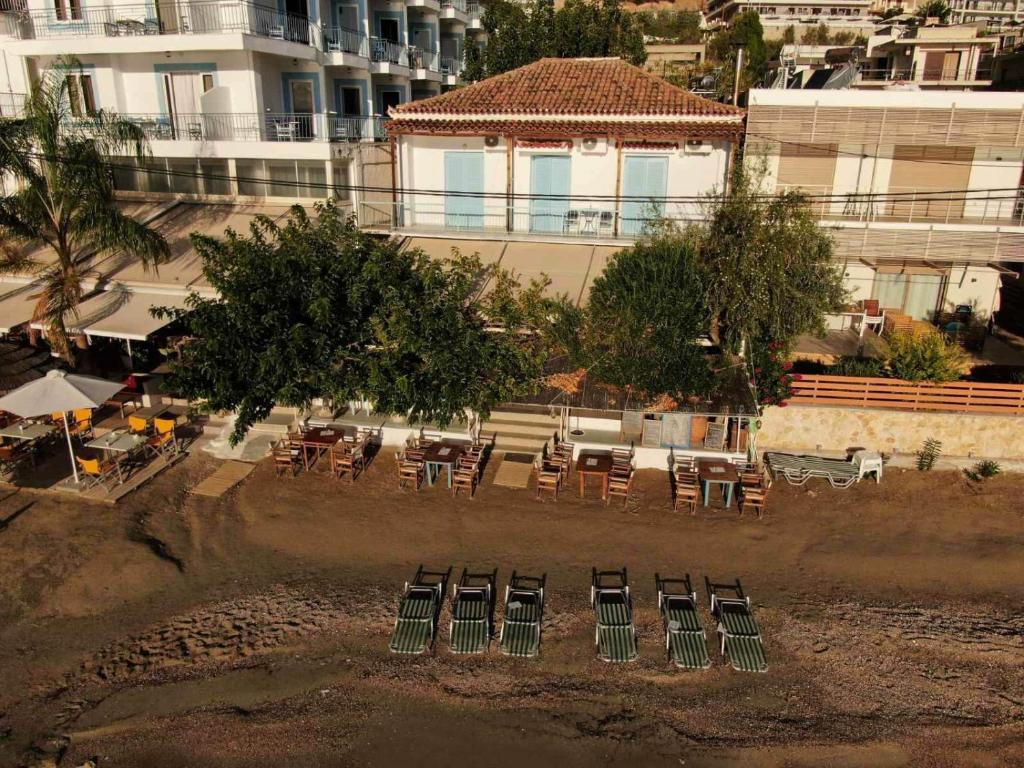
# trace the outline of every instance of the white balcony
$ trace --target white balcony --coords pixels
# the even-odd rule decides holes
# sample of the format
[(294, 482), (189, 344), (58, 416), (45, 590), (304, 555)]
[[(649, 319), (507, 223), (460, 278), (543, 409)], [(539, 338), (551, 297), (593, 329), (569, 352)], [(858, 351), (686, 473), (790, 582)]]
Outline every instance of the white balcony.
[(440, 0), (406, 0), (406, 7), (411, 8), (420, 9), (435, 13), (439, 13), (440, 9)]
[(467, 7), (467, 0), (440, 0), (440, 19), (445, 20), (453, 21), (466, 26), (469, 22), (469, 15)]

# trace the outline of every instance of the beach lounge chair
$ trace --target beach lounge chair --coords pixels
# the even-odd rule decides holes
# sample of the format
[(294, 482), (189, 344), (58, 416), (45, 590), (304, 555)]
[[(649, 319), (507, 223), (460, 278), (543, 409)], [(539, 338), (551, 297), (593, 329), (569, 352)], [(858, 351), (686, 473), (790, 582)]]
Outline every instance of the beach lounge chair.
[[(767, 672), (767, 663), (758, 625), (750, 610), (750, 599), (745, 595), (738, 579), (734, 583), (724, 584), (713, 583), (705, 576), (712, 614), (717, 622), (717, 631), (721, 640), (721, 653), (728, 658), (730, 664), (735, 670), (753, 672)], [(731, 593), (729, 597), (719, 596), (719, 590)]]
[(514, 571), (505, 592), (505, 608), (499, 643), (500, 650), (507, 655), (523, 657), (532, 657), (539, 654), (543, 616), (546, 574), (539, 577), (520, 576)]
[(406, 582), (389, 648), (393, 653), (410, 654), (421, 654), (432, 648), (436, 635), (437, 622), (451, 573), (451, 567), (442, 572), (425, 571), (422, 564), (418, 569), (412, 582)]
[(666, 636), (666, 649), (669, 660), (678, 667), (688, 669), (707, 669), (711, 664), (706, 645), (706, 635), (697, 610), (697, 597), (688, 573), (681, 579), (664, 579), (655, 573), (659, 609), (662, 615)]
[(791, 485), (803, 485), (812, 477), (825, 478), (834, 488), (848, 488), (870, 471), (878, 472), (873, 468), (862, 468), (859, 461), (846, 461), (842, 459), (807, 455), (798, 455), (785, 453), (767, 452), (765, 456), (765, 464), (774, 480), (781, 474)]
[(453, 585), (452, 614), (449, 637), (451, 652), (458, 654), (478, 654), (487, 651), (493, 632), (493, 618), (497, 570), (481, 574), (471, 574), (464, 568), (458, 583)]
[(596, 616), (596, 641), (599, 659), (611, 662), (625, 662), (634, 660), (638, 657), (638, 653), (626, 567), (620, 570), (610, 571), (597, 571), (595, 567), (592, 572), (591, 600)]

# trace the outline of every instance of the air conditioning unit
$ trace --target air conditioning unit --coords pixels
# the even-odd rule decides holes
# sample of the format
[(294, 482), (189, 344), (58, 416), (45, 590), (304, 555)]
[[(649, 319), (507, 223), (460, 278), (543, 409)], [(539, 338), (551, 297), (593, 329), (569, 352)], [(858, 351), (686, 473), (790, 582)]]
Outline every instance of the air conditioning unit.
[(484, 140), (485, 146), (488, 148), (498, 148), (500, 141), (500, 137), (495, 135), (487, 135)]
[(697, 139), (691, 139), (686, 141), (684, 148), (684, 153), (694, 155), (706, 155), (711, 153), (713, 148), (710, 142)]
[(602, 155), (607, 153), (608, 149), (608, 142), (599, 140), (597, 137), (584, 137), (581, 142), (581, 151), (585, 154), (589, 154)]

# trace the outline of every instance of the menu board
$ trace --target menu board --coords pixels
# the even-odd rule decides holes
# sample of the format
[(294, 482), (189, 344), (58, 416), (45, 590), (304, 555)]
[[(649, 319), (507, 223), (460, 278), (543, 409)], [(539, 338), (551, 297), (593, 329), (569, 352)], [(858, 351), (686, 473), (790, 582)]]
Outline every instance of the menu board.
[(661, 447), (662, 427), (662, 423), (660, 419), (644, 419), (643, 423), (642, 446), (656, 448)]
[(684, 413), (670, 413), (662, 415), (662, 424), (661, 447), (681, 448), (685, 449), (690, 447), (691, 427), (691, 415)]

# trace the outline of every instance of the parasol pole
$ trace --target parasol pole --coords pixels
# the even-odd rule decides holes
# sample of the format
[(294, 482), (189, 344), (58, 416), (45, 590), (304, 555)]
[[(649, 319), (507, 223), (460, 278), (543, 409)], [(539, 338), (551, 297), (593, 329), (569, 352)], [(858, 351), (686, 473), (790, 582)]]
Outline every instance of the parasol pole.
[(68, 413), (64, 411), (64, 418), (63, 418), (66, 436), (74, 479), (77, 486), (80, 482), (79, 479), (71, 435), (70, 434), (68, 419)]

